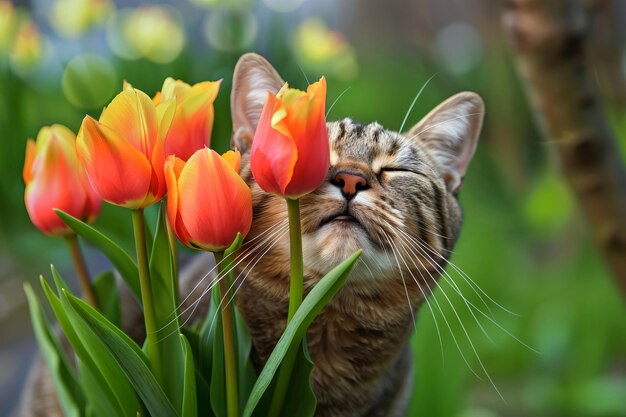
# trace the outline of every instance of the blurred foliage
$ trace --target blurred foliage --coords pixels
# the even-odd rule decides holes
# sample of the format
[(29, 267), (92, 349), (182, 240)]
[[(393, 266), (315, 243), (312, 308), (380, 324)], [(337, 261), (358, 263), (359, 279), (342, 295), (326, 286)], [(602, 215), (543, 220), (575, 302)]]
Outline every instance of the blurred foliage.
[[(0, 256), (7, 269), (0, 277), (20, 277), (31, 282), (53, 261), (62, 267), (67, 255), (58, 241), (42, 236), (30, 223), (24, 209), (21, 172), (26, 140), (46, 124), (63, 123), (76, 131), (86, 113), (96, 117), (125, 80), (152, 96), (168, 75), (189, 82), (224, 79), (216, 104), (212, 144), (219, 152), (228, 148), (231, 132), (229, 97), (233, 67), (241, 53), (252, 49), (266, 56), (294, 88), (325, 74), (328, 79), (328, 106), (337, 99), (328, 119), (351, 117), (365, 123), (377, 120), (389, 129), (398, 129), (416, 92), (431, 75), (437, 74), (418, 101), (408, 121), (414, 123), (447, 96), (464, 89), (478, 91), (485, 99), (487, 111), (484, 132), (461, 195), (466, 221), (452, 260), (483, 290), (479, 290), (452, 267), (446, 269), (467, 300), (484, 312), (471, 311), (445, 277), (432, 299), (420, 309), (414, 341), (416, 376), (410, 415), (448, 417), (542, 416), (626, 417), (626, 308), (597, 253), (575, 203), (559, 174), (548, 143), (536, 132), (517, 78), (492, 15), (463, 22), (451, 22), (432, 35), (432, 48), (405, 42), (377, 43), (368, 38), (350, 37), (348, 28), (337, 25), (340, 5), (316, 9), (311, 2), (278, 0), (195, 0), (171, 6), (144, 6), (115, 10), (113, 3), (91, 0), (56, 0), (33, 14), (0, 0), (0, 230)], [(130, 221), (119, 208), (107, 206), (96, 224), (131, 248)], [(607, 109), (626, 156), (626, 122), (623, 105), (611, 100)], [(65, 6), (73, 10), (65, 28), (58, 17)], [(103, 258), (93, 251), (88, 254), (95, 267)], [(69, 4), (94, 2), (95, 6), (70, 8)], [(496, 305), (481, 291), (515, 314), (511, 314)], [(540, 352), (534, 353), (515, 338)]]

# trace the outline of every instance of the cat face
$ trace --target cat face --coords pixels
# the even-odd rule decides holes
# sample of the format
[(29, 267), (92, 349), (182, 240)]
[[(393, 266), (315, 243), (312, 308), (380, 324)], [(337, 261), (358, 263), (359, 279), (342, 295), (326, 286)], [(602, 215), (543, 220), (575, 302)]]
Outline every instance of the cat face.
[[(301, 214), (306, 275), (313, 278), (321, 276), (359, 249), (363, 249), (363, 254), (352, 273), (350, 280), (373, 283), (399, 278), (403, 271), (418, 271), (423, 280), (443, 262), (457, 237), (461, 221), (461, 212), (456, 198), (467, 166), (473, 154), (482, 121), (483, 102), (475, 93), (461, 93), (443, 103), (405, 134), (387, 130), (377, 123), (363, 125), (349, 119), (327, 123), (330, 146), (330, 166), (325, 182), (315, 191), (301, 198)], [(248, 241), (254, 240), (261, 244), (264, 233), (273, 237), (272, 246), (256, 249), (266, 251), (252, 268), (268, 276), (279, 277), (288, 274), (289, 252), (286, 224), (286, 206), (283, 199), (263, 192), (254, 182), (246, 162), (255, 128), (268, 91), (277, 92), (284, 83), (268, 62), (256, 55), (248, 54), (241, 58), (235, 72), (231, 102), (234, 126), (233, 144), (243, 152), (244, 162), (241, 174), (253, 190), (254, 220)]]

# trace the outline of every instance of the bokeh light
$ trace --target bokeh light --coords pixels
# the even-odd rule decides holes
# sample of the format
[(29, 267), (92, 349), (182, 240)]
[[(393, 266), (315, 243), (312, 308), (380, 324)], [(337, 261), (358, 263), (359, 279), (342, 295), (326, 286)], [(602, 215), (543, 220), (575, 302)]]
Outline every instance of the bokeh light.
[(284, 13), (293, 11), (300, 7), (304, 2), (306, 0), (262, 0), (268, 7), (277, 12), (282, 12)]
[(214, 48), (220, 51), (229, 52), (238, 51), (250, 46), (257, 35), (258, 25), (256, 18), (252, 12), (247, 9), (229, 8), (222, 8), (211, 13), (206, 20), (204, 26), (204, 32), (208, 42)]
[(189, 0), (193, 3), (200, 6), (205, 6), (210, 8), (219, 7), (223, 6), (232, 8), (235, 7), (248, 7), (254, 5), (254, 0)]
[(142, 6), (135, 9), (123, 9), (111, 16), (107, 25), (107, 39), (112, 50), (122, 58), (131, 59), (144, 58), (157, 63), (169, 63), (178, 57), (185, 45), (185, 34), (181, 23), (182, 19), (178, 11), (170, 7), (164, 6)]
[(104, 21), (111, 11), (113, 6), (110, 0), (55, 0), (49, 16), (51, 25), (56, 32), (65, 37), (70, 38), (75, 38), (80, 36), (92, 27)]
[(16, 31), (12, 46), (10, 52), (10, 61), (12, 69), (18, 74), (25, 75), (32, 71), (39, 61), (43, 52), (43, 39), (39, 29), (35, 23), (28, 18), (24, 18), (20, 23)]
[(4, 1), (0, 1), (0, 52), (6, 51), (9, 47), (12, 41), (14, 34), (16, 23), (16, 13), (12, 3), (10, 1), (6, 1), (2, 0)]
[(118, 85), (118, 81), (115, 69), (109, 61), (103, 57), (95, 54), (83, 54), (72, 59), (67, 65), (63, 73), (62, 80), (62, 86), (63, 92), (68, 101), (78, 108), (91, 109), (105, 105), (115, 92)]
[(330, 30), (321, 18), (310, 18), (303, 21), (296, 31), (292, 47), (292, 51), (300, 64), (308, 71), (332, 75), (340, 79), (347, 80), (353, 79), (357, 74), (358, 67), (355, 53), (343, 34), (337, 31)]
[(450, 72), (456, 74), (462, 74), (471, 70), (479, 63), (482, 56), (482, 41), (480, 35), (474, 27), (464, 22), (454, 22), (440, 29), (436, 37), (436, 44), (444, 63)]

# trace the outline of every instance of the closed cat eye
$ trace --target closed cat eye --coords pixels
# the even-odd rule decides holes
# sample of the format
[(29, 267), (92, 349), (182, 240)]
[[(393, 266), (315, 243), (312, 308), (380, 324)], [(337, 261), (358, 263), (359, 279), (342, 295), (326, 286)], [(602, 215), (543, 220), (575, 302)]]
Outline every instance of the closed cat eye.
[(419, 175), (420, 173), (417, 172), (413, 170), (407, 168), (397, 167), (384, 167), (380, 169), (379, 174), (379, 175), (383, 173), (384, 172), (405, 172)]

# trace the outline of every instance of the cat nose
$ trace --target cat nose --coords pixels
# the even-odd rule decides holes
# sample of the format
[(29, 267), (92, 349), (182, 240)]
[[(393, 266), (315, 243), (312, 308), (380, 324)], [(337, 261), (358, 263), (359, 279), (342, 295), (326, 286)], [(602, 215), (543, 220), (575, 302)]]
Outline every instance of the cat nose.
[(359, 191), (369, 188), (366, 176), (360, 173), (344, 171), (339, 171), (334, 177), (331, 181), (332, 184), (341, 188), (343, 196), (348, 200), (352, 199), (357, 193)]

